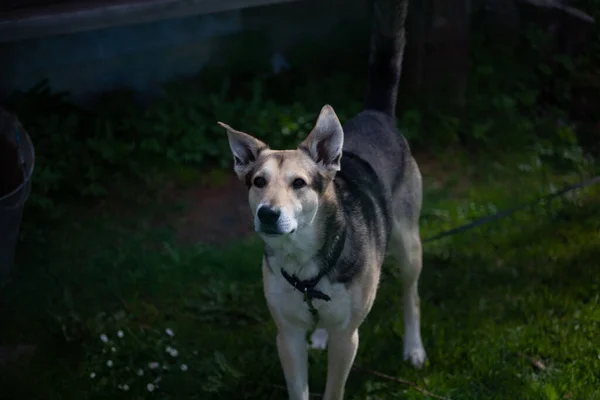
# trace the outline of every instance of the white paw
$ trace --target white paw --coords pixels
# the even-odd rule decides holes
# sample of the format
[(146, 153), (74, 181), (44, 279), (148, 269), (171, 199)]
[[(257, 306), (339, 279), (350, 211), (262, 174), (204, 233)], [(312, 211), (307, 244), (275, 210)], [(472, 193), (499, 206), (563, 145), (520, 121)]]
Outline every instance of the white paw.
[(406, 361), (408, 360), (415, 368), (420, 369), (422, 368), (424, 364), (427, 357), (424, 349), (421, 343), (420, 345), (414, 345), (404, 346), (404, 360)]
[(311, 342), (309, 346), (310, 348), (315, 349), (324, 350), (327, 346), (328, 335), (326, 330), (321, 328), (317, 328), (312, 334), (310, 338)]

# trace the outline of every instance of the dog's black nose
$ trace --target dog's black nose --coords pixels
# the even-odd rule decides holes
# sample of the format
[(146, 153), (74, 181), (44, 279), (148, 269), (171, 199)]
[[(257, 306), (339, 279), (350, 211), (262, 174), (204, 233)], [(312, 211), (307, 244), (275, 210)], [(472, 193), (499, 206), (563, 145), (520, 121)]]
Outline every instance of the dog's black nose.
[(257, 215), (260, 222), (267, 225), (271, 225), (275, 224), (281, 215), (281, 211), (277, 208), (266, 206), (261, 206), (258, 210)]

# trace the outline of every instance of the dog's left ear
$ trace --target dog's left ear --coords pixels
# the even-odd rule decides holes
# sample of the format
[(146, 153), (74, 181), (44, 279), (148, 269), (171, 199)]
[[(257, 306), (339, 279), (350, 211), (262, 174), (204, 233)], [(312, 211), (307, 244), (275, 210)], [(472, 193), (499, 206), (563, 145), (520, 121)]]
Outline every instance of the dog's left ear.
[(235, 130), (226, 124), (218, 122), (219, 125), (227, 130), (230, 148), (233, 154), (234, 166), (234, 170), (240, 179), (244, 179), (245, 175), (250, 171), (257, 159), (260, 152), (269, 148), (266, 144), (250, 135), (240, 131)]
[(333, 108), (326, 104), (321, 110), (317, 120), (315, 126), (307, 138), (300, 144), (299, 149), (307, 152), (320, 167), (323, 168), (328, 175), (333, 176), (336, 172), (340, 170), (340, 162), (342, 154), (344, 135), (341, 124)]

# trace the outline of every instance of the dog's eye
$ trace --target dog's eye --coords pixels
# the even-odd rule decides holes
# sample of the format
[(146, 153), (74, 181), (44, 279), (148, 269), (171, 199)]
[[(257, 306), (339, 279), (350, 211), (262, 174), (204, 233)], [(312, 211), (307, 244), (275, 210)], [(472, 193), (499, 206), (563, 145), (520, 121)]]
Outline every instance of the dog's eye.
[(305, 185), (306, 187), (306, 183), (303, 179), (299, 178), (296, 178), (292, 183), (292, 187), (295, 189), (299, 189), (304, 187)]
[(256, 188), (261, 188), (265, 187), (267, 183), (265, 178), (261, 177), (255, 177), (253, 181), (254, 186), (258, 187)]

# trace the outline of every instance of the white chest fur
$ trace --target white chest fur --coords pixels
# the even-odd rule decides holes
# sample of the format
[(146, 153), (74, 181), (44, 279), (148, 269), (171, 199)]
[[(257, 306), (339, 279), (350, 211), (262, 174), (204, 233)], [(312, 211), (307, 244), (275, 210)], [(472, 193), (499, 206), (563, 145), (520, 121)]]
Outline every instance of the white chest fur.
[[(269, 266), (263, 263), (263, 280), (265, 296), (270, 310), (276, 323), (283, 326), (294, 326), (307, 329), (315, 328), (315, 320), (309, 309), (308, 305), (304, 300), (304, 295), (290, 284), (281, 274), (281, 266), (271, 262)], [(318, 326), (327, 329), (332, 327), (344, 329), (350, 322), (352, 314), (353, 303), (351, 294), (344, 284), (338, 283), (332, 284), (327, 277), (323, 277), (317, 285), (316, 289), (330, 296), (331, 300), (327, 301), (319, 299), (313, 299), (312, 304), (318, 312)], [(317, 271), (311, 276), (316, 276), (318, 272), (317, 266), (305, 265), (304, 269)]]
[[(316, 277), (321, 270), (321, 266), (316, 262), (315, 252), (318, 247), (319, 238), (312, 229), (300, 230), (291, 237), (278, 238), (265, 240), (266, 245), (269, 249), (269, 262), (263, 261), (263, 279), (264, 293), (271, 313), (277, 325), (281, 327), (295, 327), (310, 329), (314, 327), (315, 320), (309, 309), (308, 305), (304, 300), (304, 294), (297, 290), (281, 274), (282, 267), (290, 275), (295, 275), (302, 280), (307, 280)], [(356, 317), (364, 314), (364, 310), (368, 308), (371, 301), (364, 296), (371, 297), (357, 285), (347, 286), (341, 283), (331, 283), (327, 277), (323, 277), (314, 288), (331, 297), (329, 301), (318, 299), (313, 299), (312, 304), (318, 312), (318, 327), (328, 329), (344, 329), (356, 323)]]

